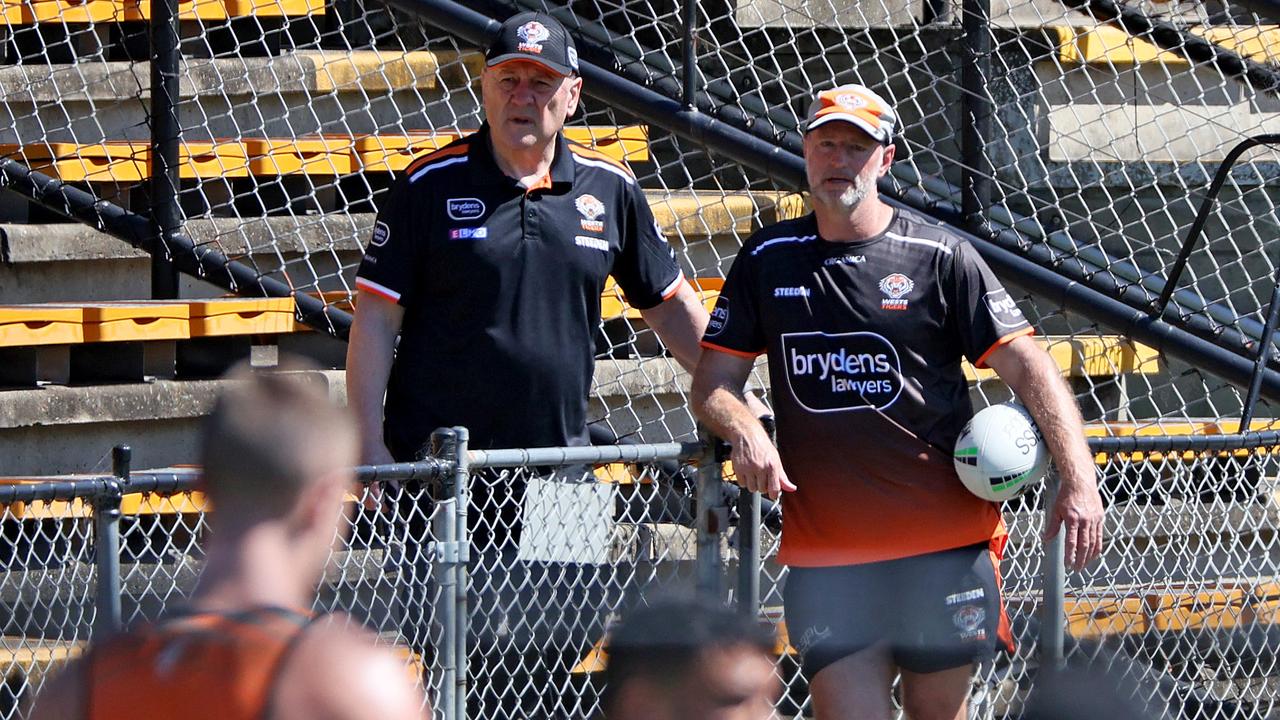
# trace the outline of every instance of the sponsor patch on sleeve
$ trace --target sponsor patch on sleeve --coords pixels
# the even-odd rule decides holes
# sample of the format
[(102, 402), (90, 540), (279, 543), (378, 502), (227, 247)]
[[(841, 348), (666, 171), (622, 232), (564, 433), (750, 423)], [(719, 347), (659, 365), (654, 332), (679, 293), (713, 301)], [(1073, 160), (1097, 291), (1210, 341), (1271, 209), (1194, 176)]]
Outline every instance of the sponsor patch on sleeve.
[(714, 337), (720, 334), (726, 328), (729, 317), (729, 298), (721, 293), (718, 297), (714, 307), (711, 312), (708, 324), (705, 333), (704, 337)]
[(1025, 317), (1015, 301), (1004, 288), (986, 293), (983, 299), (990, 313), (998, 325), (1003, 328), (1013, 328), (1018, 327), (1026, 323)]
[(379, 247), (384, 246), (389, 239), (390, 235), (389, 227), (382, 220), (375, 223), (370, 242), (371, 247)]

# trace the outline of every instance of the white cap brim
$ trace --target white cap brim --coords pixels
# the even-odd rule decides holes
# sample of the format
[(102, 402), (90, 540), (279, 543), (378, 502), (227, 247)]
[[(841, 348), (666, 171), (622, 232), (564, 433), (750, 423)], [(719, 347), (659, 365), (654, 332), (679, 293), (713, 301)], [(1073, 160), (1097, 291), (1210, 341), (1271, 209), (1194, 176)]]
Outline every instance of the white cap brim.
[(815, 128), (833, 121), (843, 121), (854, 125), (865, 132), (874, 139), (884, 144), (889, 144), (893, 138), (890, 131), (885, 130), (883, 126), (874, 126), (856, 114), (837, 112), (830, 112), (809, 122), (804, 130), (806, 134)]

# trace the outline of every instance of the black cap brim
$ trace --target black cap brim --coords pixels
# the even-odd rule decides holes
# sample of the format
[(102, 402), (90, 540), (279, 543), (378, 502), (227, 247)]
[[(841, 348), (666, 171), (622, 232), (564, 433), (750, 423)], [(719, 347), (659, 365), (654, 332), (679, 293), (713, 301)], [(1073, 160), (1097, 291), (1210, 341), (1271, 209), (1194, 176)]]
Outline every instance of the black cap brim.
[(520, 61), (538, 64), (562, 76), (568, 77), (574, 75), (575, 71), (566, 65), (562, 65), (528, 53), (509, 53), (486, 60), (486, 67), (493, 67), (507, 62)]

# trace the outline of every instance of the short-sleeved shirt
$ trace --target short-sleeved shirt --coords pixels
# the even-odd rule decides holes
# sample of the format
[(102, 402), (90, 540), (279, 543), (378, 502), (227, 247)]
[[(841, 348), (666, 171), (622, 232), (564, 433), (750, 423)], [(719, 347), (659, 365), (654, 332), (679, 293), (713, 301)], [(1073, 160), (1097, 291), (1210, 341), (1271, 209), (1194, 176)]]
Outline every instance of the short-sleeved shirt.
[(756, 232), (737, 257), (725, 283), (702, 343), (708, 349), (750, 357), (767, 352), (781, 459), (798, 491), (783, 495), (784, 527), (780, 561), (797, 566), (849, 565), (912, 556), (986, 541), (1004, 532), (998, 507), (967, 492), (955, 474), (950, 454), (962, 427), (973, 416), (961, 357), (981, 367), (995, 347), (1032, 331), (1019, 308), (971, 245), (915, 213), (899, 210), (883, 233), (865, 241), (846, 243), (823, 240), (813, 214)]
[(359, 288), (399, 303), (406, 311), (388, 386), (384, 418), (386, 443), (398, 459), (410, 459), (438, 426), (467, 426), (473, 448), (586, 445), (587, 398), (593, 373), (594, 341), (600, 320), (600, 295), (611, 273), (633, 307), (647, 310), (674, 294), (684, 279), (673, 253), (662, 237), (634, 176), (622, 165), (603, 154), (558, 137), (549, 175), (529, 189), (503, 173), (494, 159), (487, 127), (414, 162), (394, 184), (379, 215), (356, 280)]

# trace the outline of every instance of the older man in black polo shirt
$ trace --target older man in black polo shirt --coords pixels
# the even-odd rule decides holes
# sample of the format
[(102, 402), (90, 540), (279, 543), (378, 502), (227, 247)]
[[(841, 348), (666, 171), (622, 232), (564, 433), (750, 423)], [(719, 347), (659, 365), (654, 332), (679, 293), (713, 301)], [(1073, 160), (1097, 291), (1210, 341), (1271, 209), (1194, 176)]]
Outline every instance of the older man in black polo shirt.
[[(700, 354), (699, 340), (709, 318), (656, 225), (635, 177), (625, 166), (596, 151), (567, 141), (560, 130), (578, 106), (582, 85), (573, 41), (557, 20), (543, 13), (522, 13), (505, 22), (488, 55), (481, 82), (486, 121), (478, 132), (414, 162), (396, 182), (383, 206), (357, 278), (359, 294), (348, 357), (348, 395), (361, 424), (364, 462), (411, 461), (436, 427), (465, 425), (473, 448), (587, 445), (587, 398), (593, 373), (594, 337), (600, 322), (600, 295), (610, 274), (682, 366), (692, 370)], [(523, 482), (473, 482), (472, 541), (480, 552), (500, 550), (505, 565), (520, 536)], [(542, 624), (582, 624), (568, 617), (542, 619)]]

